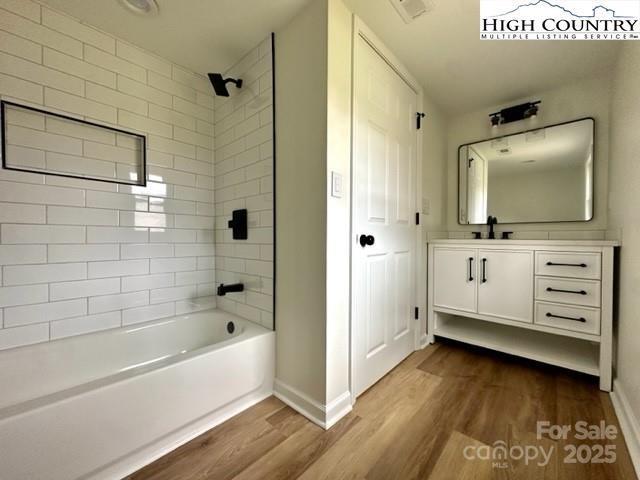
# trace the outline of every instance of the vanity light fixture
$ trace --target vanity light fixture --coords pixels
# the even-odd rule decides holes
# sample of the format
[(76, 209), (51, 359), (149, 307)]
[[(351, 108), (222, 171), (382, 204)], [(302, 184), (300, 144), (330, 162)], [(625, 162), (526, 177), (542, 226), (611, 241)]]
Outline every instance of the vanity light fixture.
[(120, 3), (126, 8), (133, 13), (143, 16), (154, 16), (158, 15), (159, 11), (159, 7), (156, 0), (120, 0)]
[(529, 102), (503, 109), (498, 112), (496, 112), (489, 114), (491, 124), (494, 128), (499, 125), (536, 117), (539, 109), (540, 100), (532, 102)]
[(533, 103), (532, 104), (531, 102), (529, 107), (525, 113), (525, 118), (535, 118), (537, 115), (539, 109), (538, 104), (541, 102), (539, 101)]

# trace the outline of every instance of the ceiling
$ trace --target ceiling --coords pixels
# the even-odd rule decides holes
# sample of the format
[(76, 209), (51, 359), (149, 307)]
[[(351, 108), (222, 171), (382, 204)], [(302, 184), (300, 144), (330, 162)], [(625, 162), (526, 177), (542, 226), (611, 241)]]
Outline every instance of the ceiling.
[(161, 12), (155, 17), (146, 17), (133, 14), (123, 7), (118, 0), (40, 0), (45, 4), (69, 14), (87, 23), (199, 73), (222, 71), (231, 66), (271, 33), (287, 23), (310, 0), (157, 0)]
[(456, 114), (507, 103), (556, 86), (609, 70), (615, 61), (620, 42), (616, 41), (486, 41), (479, 40), (479, 0), (426, 0), (426, 4), (432, 7), (430, 12), (420, 17), (410, 24), (404, 23), (388, 0), (343, 0), (386, 44), (421, 82), (427, 94), (448, 114)]
[[(558, 85), (607, 71), (614, 64), (620, 41), (483, 41), (479, 39), (479, 0), (426, 0), (432, 11), (408, 25), (404, 23), (388, 0), (344, 0), (347, 5), (364, 20), (422, 83), (427, 93), (449, 116), (509, 102)], [(90, 24), (200, 73), (225, 70), (273, 31), (286, 24), (309, 0), (157, 0), (160, 6), (160, 16), (147, 18), (131, 14), (121, 6), (118, 0), (41, 0), (46, 4), (68, 13)]]

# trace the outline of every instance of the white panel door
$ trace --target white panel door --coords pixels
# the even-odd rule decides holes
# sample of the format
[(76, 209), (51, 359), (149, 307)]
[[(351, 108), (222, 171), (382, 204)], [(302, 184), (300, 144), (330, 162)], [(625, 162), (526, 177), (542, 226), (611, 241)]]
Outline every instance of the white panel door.
[(478, 297), (478, 313), (493, 316), (529, 323), (533, 323), (533, 299), (534, 295), (533, 272), (534, 257), (532, 251), (512, 251), (480, 250), (478, 256), (478, 274), (479, 278)]
[[(393, 368), (414, 350), (414, 330), (416, 238), (415, 212), (417, 135), (416, 130), (417, 95), (389, 65), (359, 36), (356, 51), (355, 69), (354, 144), (353, 179), (354, 186), (353, 225), (354, 240), (353, 254), (354, 388), (356, 396), (362, 393)], [(370, 241), (363, 247), (360, 243), (360, 236)]]
[(476, 313), (477, 277), (477, 251), (473, 249), (459, 249), (435, 248), (433, 258), (434, 306), (458, 310), (467, 312)]

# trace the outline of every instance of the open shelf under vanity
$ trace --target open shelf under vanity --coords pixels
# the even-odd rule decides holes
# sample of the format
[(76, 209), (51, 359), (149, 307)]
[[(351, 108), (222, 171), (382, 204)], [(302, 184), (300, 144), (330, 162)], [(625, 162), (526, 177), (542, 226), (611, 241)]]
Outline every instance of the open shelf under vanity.
[(505, 325), (467, 317), (463, 317), (450, 314), (439, 313), (434, 333), (435, 337), (446, 338), (537, 361), (566, 368), (595, 376), (599, 375), (599, 343), (587, 340)]

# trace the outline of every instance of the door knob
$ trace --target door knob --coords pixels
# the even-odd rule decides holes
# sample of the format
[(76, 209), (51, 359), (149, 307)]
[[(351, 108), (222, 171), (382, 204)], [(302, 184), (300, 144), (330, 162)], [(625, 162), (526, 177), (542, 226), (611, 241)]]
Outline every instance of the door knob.
[(360, 245), (363, 247), (370, 246), (374, 245), (375, 241), (375, 238), (371, 235), (366, 235), (362, 234), (364, 235), (360, 235), (359, 240)]

